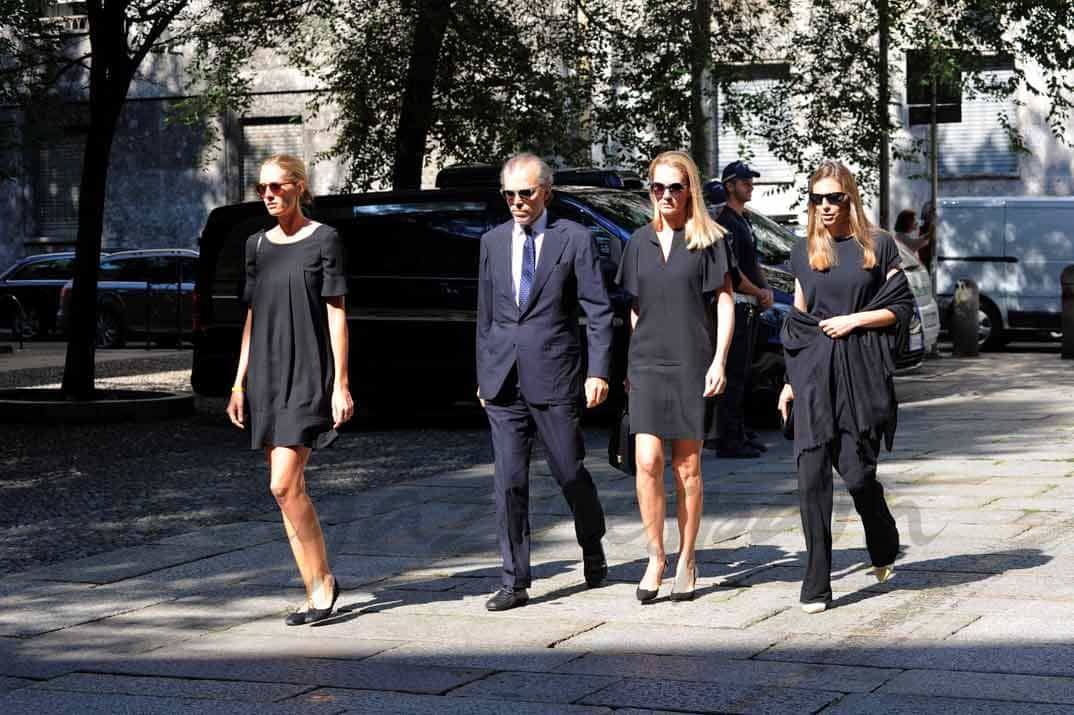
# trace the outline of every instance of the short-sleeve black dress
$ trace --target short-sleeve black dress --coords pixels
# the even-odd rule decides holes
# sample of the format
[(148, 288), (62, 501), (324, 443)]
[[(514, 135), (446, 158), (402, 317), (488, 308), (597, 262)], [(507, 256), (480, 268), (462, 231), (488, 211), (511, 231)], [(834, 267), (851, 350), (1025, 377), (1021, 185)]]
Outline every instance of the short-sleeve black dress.
[(639, 317), (631, 337), (628, 355), (629, 402), (631, 432), (650, 434), (666, 439), (704, 440), (715, 436), (715, 401), (704, 397), (705, 376), (714, 356), (713, 294), (722, 286), (729, 271), (725, 248), (718, 243), (701, 250), (688, 250), (682, 230), (675, 232), (666, 263), (655, 230), (650, 224), (635, 232), (625, 248), (616, 281), (635, 298)]
[(328, 327), (325, 297), (346, 295), (347, 290), (344, 269), (342, 240), (333, 228), (320, 224), (309, 236), (294, 243), (273, 243), (262, 230), (249, 237), (246, 244), (246, 279), (244, 299), (253, 308), (247, 380), (247, 401), (252, 449), (274, 446), (326, 447), (336, 438), (331, 415), (331, 397), (334, 378), (334, 363)]

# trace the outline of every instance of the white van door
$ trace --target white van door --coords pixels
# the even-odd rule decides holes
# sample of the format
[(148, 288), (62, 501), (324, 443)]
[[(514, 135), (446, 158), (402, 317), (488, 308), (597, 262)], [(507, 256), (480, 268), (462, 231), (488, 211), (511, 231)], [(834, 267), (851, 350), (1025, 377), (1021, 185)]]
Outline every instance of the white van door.
[(941, 200), (937, 228), (936, 293), (941, 296), (952, 296), (958, 280), (969, 279), (976, 283), (982, 296), (994, 303), (1003, 313), (1009, 280), (1007, 257), (1005, 253), (1005, 216), (1003, 199), (953, 198)]
[(1016, 261), (1009, 265), (1010, 277), (1009, 281), (1008, 320), (1012, 327), (1019, 327), (1058, 330), (1061, 309), (1060, 274), (1065, 267), (1074, 263), (1074, 199), (1059, 198), (1043, 199), (1016, 199), (1008, 201), (1006, 211), (1006, 253)]

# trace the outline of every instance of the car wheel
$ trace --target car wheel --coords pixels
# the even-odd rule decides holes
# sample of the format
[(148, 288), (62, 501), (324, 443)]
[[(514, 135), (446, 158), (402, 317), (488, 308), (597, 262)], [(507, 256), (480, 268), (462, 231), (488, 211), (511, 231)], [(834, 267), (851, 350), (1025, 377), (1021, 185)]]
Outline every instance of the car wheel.
[(981, 350), (993, 351), (1001, 349), (1007, 342), (1003, 329), (1001, 316), (997, 308), (989, 301), (981, 300), (978, 315), (978, 344)]
[(14, 329), (16, 337), (24, 340), (37, 338), (42, 336), (42, 323), (39, 309), (35, 306), (31, 305), (16, 315), (14, 323)]
[(116, 313), (108, 309), (98, 311), (96, 319), (96, 346), (102, 348), (121, 348), (125, 341), (122, 322)]

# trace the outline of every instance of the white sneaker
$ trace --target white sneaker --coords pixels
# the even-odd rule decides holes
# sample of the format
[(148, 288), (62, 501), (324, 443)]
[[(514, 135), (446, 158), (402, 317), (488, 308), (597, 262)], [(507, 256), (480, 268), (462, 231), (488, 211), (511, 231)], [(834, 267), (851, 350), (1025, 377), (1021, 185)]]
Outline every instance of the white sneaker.
[(877, 580), (878, 583), (884, 583), (889, 580), (895, 575), (894, 565), (893, 563), (886, 566), (873, 567), (873, 574)]
[(804, 612), (808, 614), (816, 614), (826, 611), (828, 604), (825, 602), (813, 602), (811, 603), (802, 603), (801, 607)]

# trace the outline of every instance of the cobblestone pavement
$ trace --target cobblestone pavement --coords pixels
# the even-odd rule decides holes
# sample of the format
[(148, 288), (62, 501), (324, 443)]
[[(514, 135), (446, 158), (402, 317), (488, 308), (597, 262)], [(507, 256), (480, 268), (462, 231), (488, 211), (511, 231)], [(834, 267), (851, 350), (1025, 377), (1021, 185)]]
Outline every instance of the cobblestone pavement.
[[(535, 463), (531, 512), (536, 579), (528, 606), (508, 613), (488, 614), (482, 604), (499, 580), (485, 430), (443, 427), (348, 434), (355, 444), (326, 455), (315, 482), (334, 571), (345, 588), (336, 616), (312, 628), (285, 628), (281, 617), (302, 600), (299, 582), (271, 500), (254, 489), (212, 490), (212, 480), (248, 483), (252, 475), (240, 438), (216, 427), (213, 409), (180, 423), (138, 426), (135, 439), (90, 432), (64, 446), (47, 432), (20, 434), (3, 465), (19, 463), (18, 479), (34, 480), (46, 469), (67, 486), (49, 497), (69, 500), (38, 516), (54, 519), (80, 503), (71, 519), (88, 531), (102, 521), (87, 516), (108, 506), (91, 495), (113, 481), (132, 486), (111, 493), (134, 503), (168, 498), (178, 531), (183, 512), (235, 508), (221, 523), (167, 537), (147, 532), (136, 545), (33, 567), (0, 579), (0, 713), (181, 713), (702, 713), (1070, 713), (1074, 697), (1074, 370), (1053, 353), (1005, 354), (935, 362), (898, 382), (902, 408), (895, 452), (882, 457), (880, 473), (905, 544), (894, 580), (879, 585), (871, 576), (860, 522), (844, 489), (836, 487), (832, 609), (810, 617), (796, 607), (803, 552), (788, 444), (769, 435), (770, 452), (763, 460), (724, 462), (705, 456), (705, 515), (699, 540), (700, 589), (694, 602), (669, 602), (670, 576), (653, 605), (639, 606), (632, 593), (644, 569), (645, 546), (630, 479), (606, 466), (594, 432), (589, 460), (608, 518), (609, 581), (603, 588), (585, 589), (569, 512), (542, 462)], [(349, 485), (329, 499), (326, 488), (362, 469), (371, 474), (360, 490)], [(38, 442), (45, 439), (83, 474), (62, 472)], [(179, 479), (169, 476), (185, 450), (207, 443)], [(458, 464), (445, 463), (442, 451), (463, 454)], [(669, 549), (675, 551), (674, 518), (668, 523)]]

